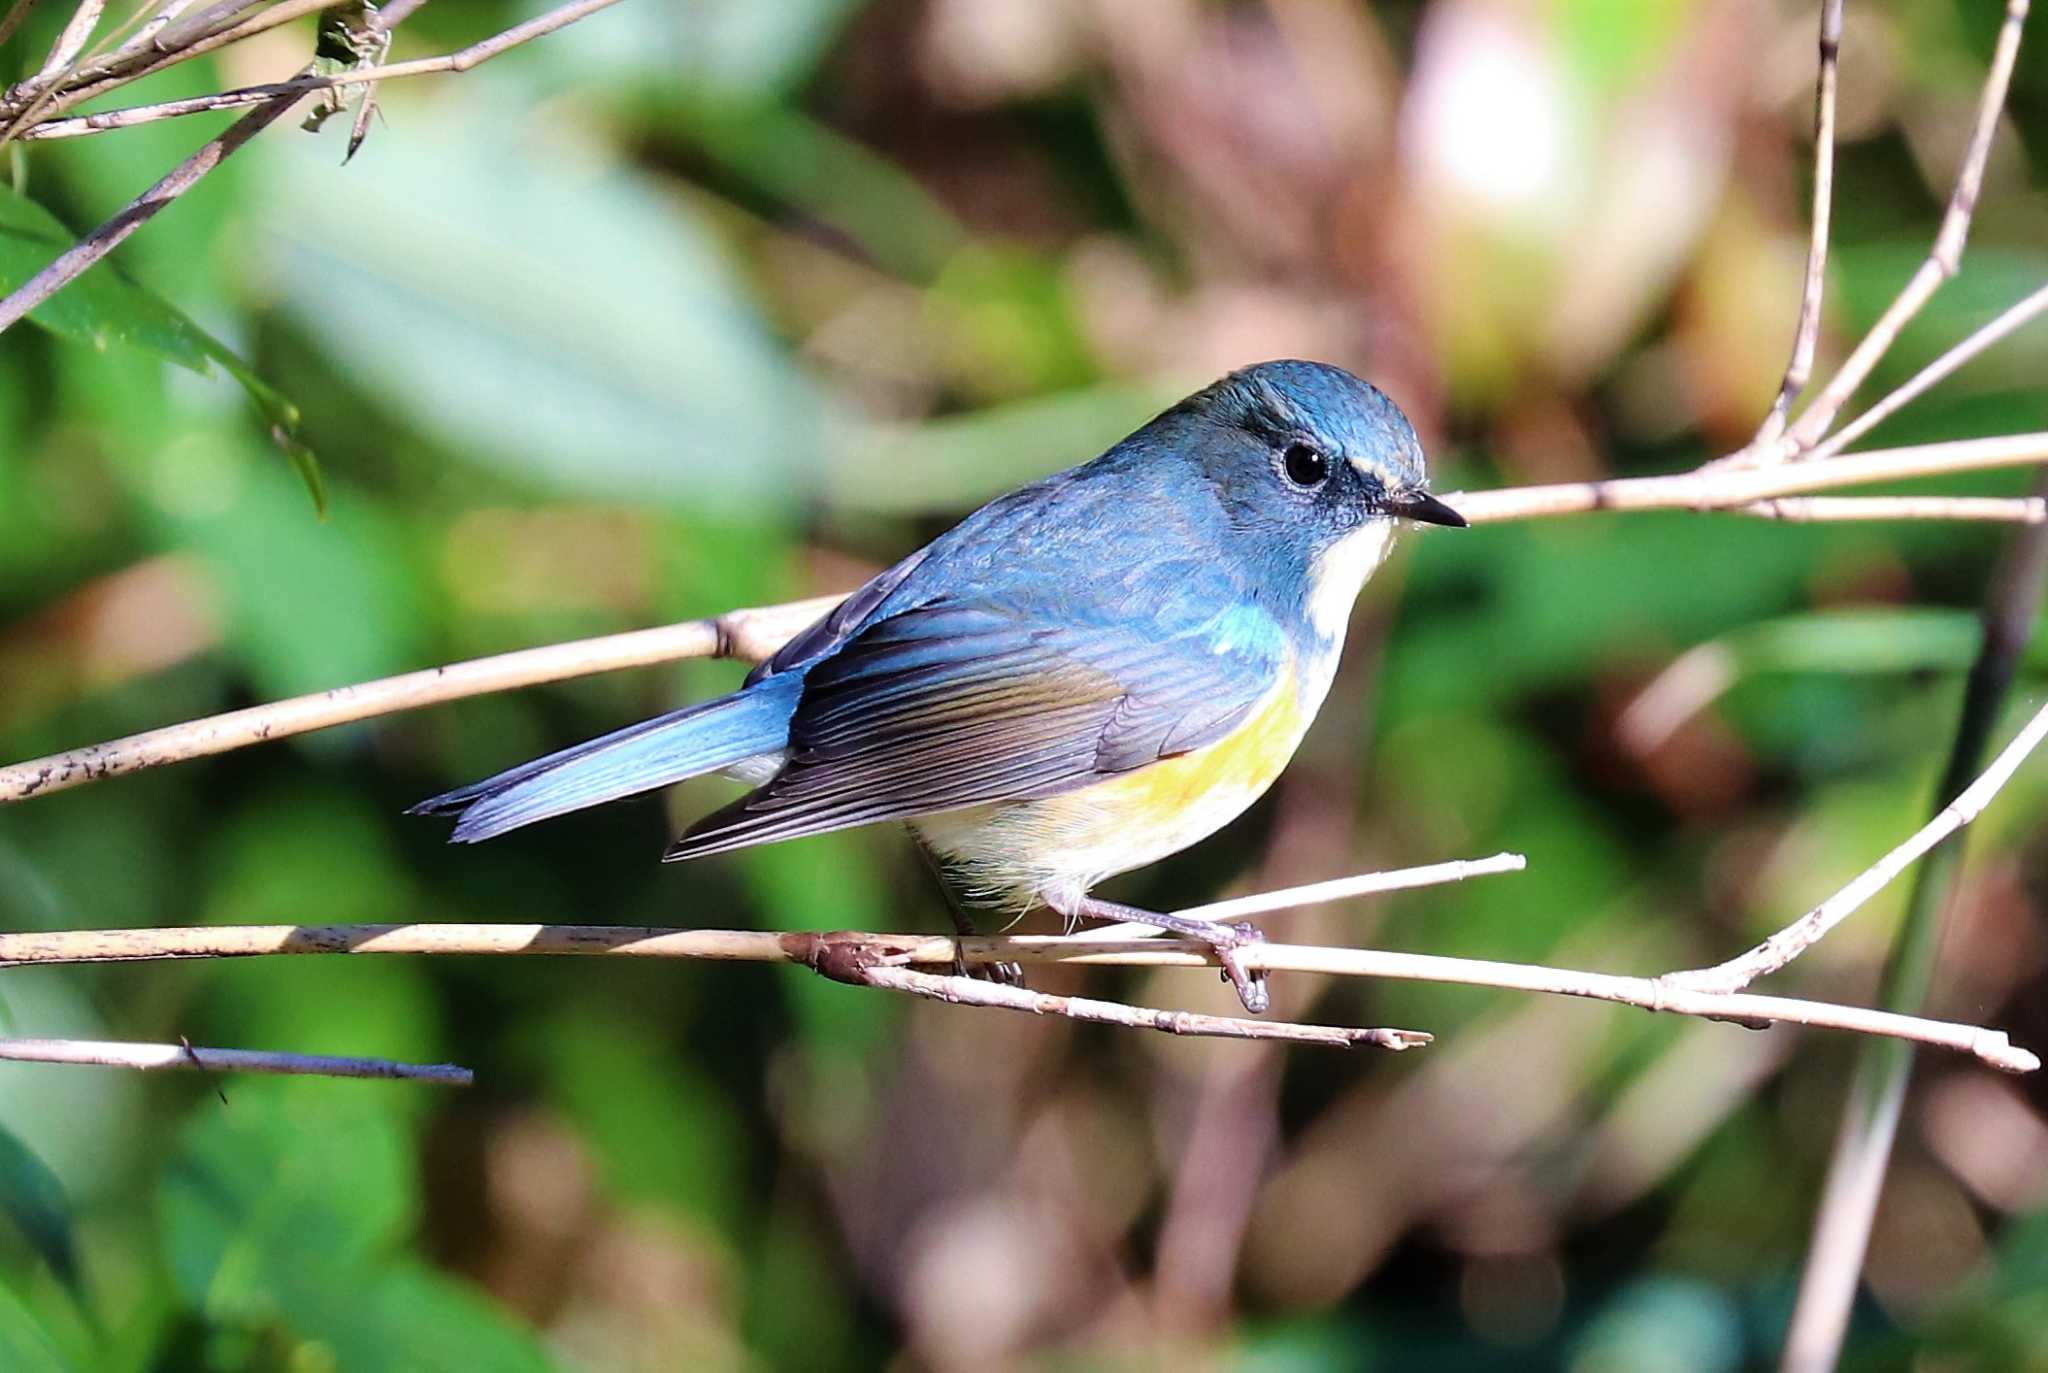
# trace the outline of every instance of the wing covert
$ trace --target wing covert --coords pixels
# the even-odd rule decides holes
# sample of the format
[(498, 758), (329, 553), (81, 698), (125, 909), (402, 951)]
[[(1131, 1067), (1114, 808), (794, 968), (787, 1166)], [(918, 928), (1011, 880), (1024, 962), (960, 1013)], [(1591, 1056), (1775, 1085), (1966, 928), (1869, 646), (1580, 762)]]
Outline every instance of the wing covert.
[(1286, 664), (1287, 646), (1279, 627), (1261, 612), (1236, 607), (1178, 627), (1149, 615), (1132, 624), (1049, 617), (989, 603), (939, 599), (868, 624), (832, 654), (810, 667), (791, 727), (789, 761), (766, 786), (694, 825), (667, 855), (683, 858), (839, 828), (998, 801), (1032, 799), (1068, 791), (1223, 738), (1265, 696)]

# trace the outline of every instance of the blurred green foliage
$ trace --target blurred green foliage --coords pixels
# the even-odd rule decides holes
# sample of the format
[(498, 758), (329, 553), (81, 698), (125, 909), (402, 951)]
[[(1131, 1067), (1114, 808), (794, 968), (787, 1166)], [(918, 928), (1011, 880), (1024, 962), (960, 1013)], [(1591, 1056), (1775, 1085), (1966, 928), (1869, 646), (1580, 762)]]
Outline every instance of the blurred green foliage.
[[(391, 86), (363, 155), (339, 167), (344, 128), (268, 131), (0, 346), (0, 754), (13, 759), (395, 670), (846, 587), (992, 494), (1092, 454), (1192, 385), (1262, 355), (1324, 356), (1384, 381), (1426, 431), (1440, 489), (1682, 468), (1742, 441), (1777, 382), (1797, 297), (1812, 15), (1715, 3), (1035, 4), (1028, 0), (630, 0), (480, 70)], [(1304, 1016), (1431, 1028), (1439, 1043), (1396, 1060), (1162, 1041), (868, 997), (792, 969), (583, 961), (304, 959), (4, 973), (7, 1031), (463, 1061), (478, 1086), (136, 1079), (82, 1069), (0, 1066), (0, 1369), (88, 1371), (1023, 1367), (1726, 1372), (1772, 1366), (1838, 1104), (1847, 1045), (1454, 988), (1296, 985)], [(1788, 526), (1664, 513), (1429, 534), (1367, 591), (1344, 679), (1276, 795), (1215, 840), (1117, 886), (1148, 905), (1511, 847), (1527, 874), (1270, 921), (1281, 937), (1648, 972), (1720, 958), (1824, 896), (1914, 826), (1947, 743), (1983, 580), (2005, 535), (1984, 525)], [(711, 781), (462, 851), (399, 812), (445, 786), (733, 684), (734, 665), (693, 663), (478, 700), (87, 787), (0, 811), (0, 919), (10, 928), (418, 919), (940, 929), (940, 900), (900, 834), (834, 835), (675, 870), (653, 862), (675, 822), (730, 793)], [(2048, 1097), (1934, 1060), (1918, 1082), (1855, 1326), (1854, 1368), (2048, 1369)], [(1990, 36), (1990, 8), (1852, 9), (1827, 350), (1838, 357), (1925, 253)], [(2040, 778), (2023, 775), (1979, 826), (1936, 1001), (2044, 1044)], [(1876, 381), (1894, 383), (2048, 276), (2040, 213), (2048, 43), (2027, 51), (1965, 272), (1912, 327)], [(0, 203), (0, 288), (15, 284), (196, 146), (218, 118), (24, 146)], [(2043, 428), (2048, 333), (2027, 330), (1879, 430), (1884, 444)], [(1823, 996), (1867, 997), (1899, 906), (1878, 900), (1786, 979)], [(310, 24), (124, 91), (127, 103), (272, 78), (303, 60)], [(1645, 748), (1617, 725), (1663, 668), (1699, 648), (1722, 674)], [(429, 3), (400, 33), (398, 57), (455, 49), (538, 7)], [(1223, 1009), (1207, 978), (1102, 974), (1048, 986)], [(272, 443), (293, 407), (324, 475), (324, 520)], [(32, 71), (69, 7), (46, 2), (0, 55), (0, 77)], [(1943, 489), (2016, 494), (2013, 473)]]

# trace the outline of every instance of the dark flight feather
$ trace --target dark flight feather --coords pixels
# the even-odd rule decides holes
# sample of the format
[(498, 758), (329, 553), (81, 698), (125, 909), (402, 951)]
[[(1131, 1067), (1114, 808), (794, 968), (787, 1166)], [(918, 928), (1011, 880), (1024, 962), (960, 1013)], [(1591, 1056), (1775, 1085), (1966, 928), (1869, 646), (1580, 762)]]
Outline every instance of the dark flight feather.
[(1149, 621), (1058, 625), (984, 602), (963, 604), (948, 600), (905, 611), (865, 626), (809, 671), (790, 728), (790, 758), (775, 778), (745, 798), (698, 821), (667, 853), (681, 860), (786, 838), (997, 801), (1033, 799), (1069, 791), (1225, 737), (1278, 681), (1286, 650), (1279, 631), (1227, 639), (1214, 619), (1191, 632), (1171, 633)]

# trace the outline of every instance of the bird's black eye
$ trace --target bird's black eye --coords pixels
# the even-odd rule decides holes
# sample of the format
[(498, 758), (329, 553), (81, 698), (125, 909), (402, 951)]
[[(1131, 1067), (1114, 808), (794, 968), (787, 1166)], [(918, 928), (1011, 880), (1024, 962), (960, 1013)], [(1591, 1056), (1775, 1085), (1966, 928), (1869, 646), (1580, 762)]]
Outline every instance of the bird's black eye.
[(1295, 443), (1288, 446), (1282, 456), (1282, 468), (1287, 479), (1295, 485), (1306, 488), (1317, 486), (1329, 476), (1329, 464), (1323, 454), (1305, 443)]

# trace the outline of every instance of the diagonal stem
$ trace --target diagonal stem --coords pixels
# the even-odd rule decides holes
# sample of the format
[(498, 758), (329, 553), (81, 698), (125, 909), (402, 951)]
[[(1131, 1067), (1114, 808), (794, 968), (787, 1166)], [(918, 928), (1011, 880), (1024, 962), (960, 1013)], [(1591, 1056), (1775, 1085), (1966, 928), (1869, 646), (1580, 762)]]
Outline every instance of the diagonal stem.
[(1888, 885), (1906, 869), (1976, 819), (2048, 734), (2048, 706), (2043, 706), (1989, 766), (1916, 833), (1823, 902), (1748, 952), (1713, 967), (1667, 975), (1659, 981), (1696, 990), (1732, 992), (1788, 965)]
[[(1782, 1373), (1830, 1373), (1839, 1358), (1901, 1112), (1913, 1056), (1910, 1044), (1897, 1040), (1867, 1045), (1860, 1052), (1823, 1192), (1780, 1367)], [(1986, 601), (1982, 645), (1968, 682), (1956, 737), (1939, 795), (1959, 795), (1975, 772), (2006, 700), (2040, 609), (2048, 570), (2048, 528), (2034, 527), (2018, 535)], [(1881, 1001), (1896, 1013), (1911, 1013), (1926, 999), (1939, 939), (1942, 912), (1960, 871), (1961, 835), (1954, 835), (1923, 860), (1884, 978)]]
[(2038, 289), (1965, 338), (1813, 450), (1809, 460), (1817, 461), (1832, 457), (1971, 360), (2048, 309), (2048, 285)]
[(1836, 102), (1840, 48), (1843, 25), (1843, 0), (1823, 0), (1820, 9), (1815, 114), (1815, 161), (1810, 240), (1793, 351), (1775, 401), (1745, 453), (1758, 454), (1768, 451), (1784, 433), (1790, 408), (1811, 378), (1820, 325), (1826, 265), (1829, 248), (1835, 148)]
[(151, 218), (172, 203), (250, 139), (289, 110), (304, 94), (283, 96), (253, 110), (201, 148), (178, 167), (6, 297), (0, 301), (0, 333), (6, 330), (109, 254)]

